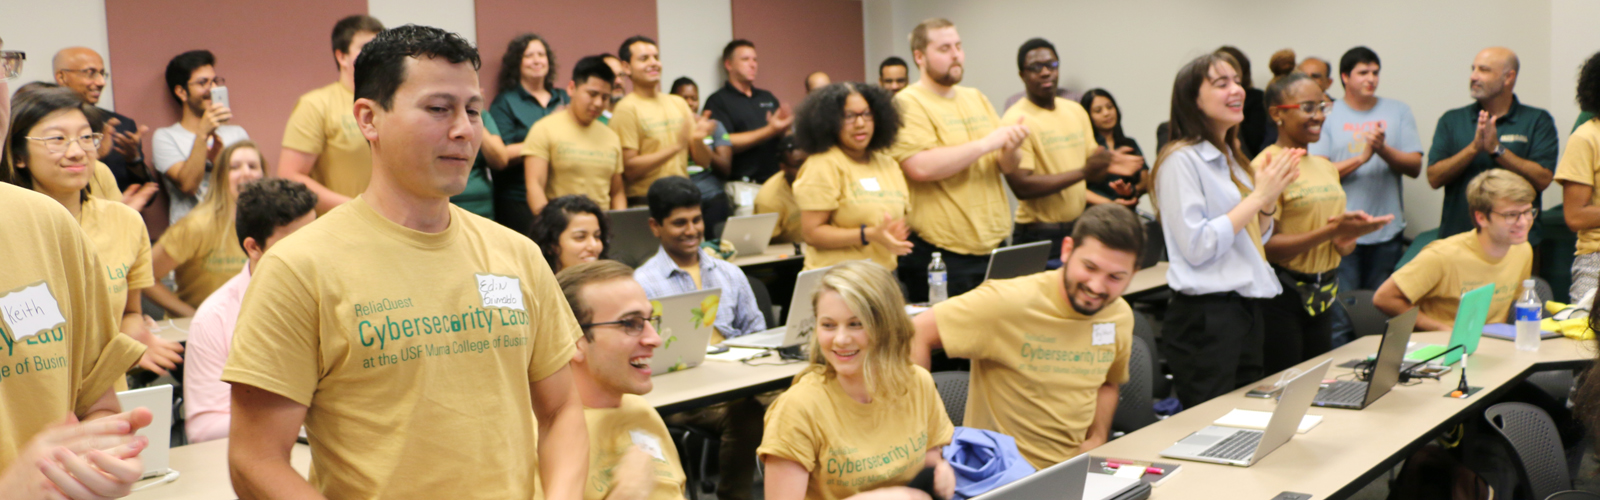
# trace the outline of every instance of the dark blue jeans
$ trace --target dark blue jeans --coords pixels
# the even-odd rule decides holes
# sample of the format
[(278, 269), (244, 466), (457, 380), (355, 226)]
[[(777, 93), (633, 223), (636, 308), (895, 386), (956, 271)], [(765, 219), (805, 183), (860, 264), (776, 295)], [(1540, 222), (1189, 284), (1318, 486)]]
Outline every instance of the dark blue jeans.
[(1398, 235), (1386, 242), (1371, 244), (1358, 244), (1356, 248), (1350, 255), (1343, 257), (1339, 269), (1340, 287), (1351, 290), (1376, 290), (1393, 272), (1396, 265), (1405, 252), (1405, 244), (1402, 235)]

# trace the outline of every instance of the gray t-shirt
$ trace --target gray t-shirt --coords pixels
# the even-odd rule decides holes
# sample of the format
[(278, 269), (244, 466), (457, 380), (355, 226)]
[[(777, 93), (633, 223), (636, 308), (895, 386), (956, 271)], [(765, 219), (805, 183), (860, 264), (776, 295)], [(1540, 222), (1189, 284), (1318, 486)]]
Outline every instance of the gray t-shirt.
[[(152, 141), (153, 161), (156, 168), (164, 174), (173, 166), (188, 160), (196, 138), (195, 134), (182, 127), (181, 122), (156, 130)], [(202, 176), (200, 185), (193, 196), (180, 191), (175, 182), (166, 176), (162, 175), (162, 189), (170, 198), (169, 223), (175, 223), (188, 213), (201, 200), (210, 192), (209, 169), (208, 165), (208, 172)], [(216, 137), (220, 139), (225, 147), (241, 140), (250, 139), (244, 128), (236, 125), (222, 125), (215, 130)]]
[[(1386, 130), (1385, 144), (1404, 152), (1423, 152), (1414, 118), (1408, 104), (1392, 99), (1379, 98), (1377, 104), (1367, 111), (1355, 111), (1343, 100), (1336, 101), (1324, 123), (1319, 141), (1308, 146), (1308, 154), (1327, 157), (1335, 163), (1359, 156), (1366, 146), (1356, 140), (1358, 134), (1373, 129), (1381, 122)], [(1374, 154), (1371, 159), (1343, 178), (1342, 183), (1347, 201), (1347, 210), (1361, 210), (1373, 216), (1394, 215), (1394, 220), (1381, 229), (1357, 239), (1358, 244), (1374, 244), (1388, 241), (1403, 231), (1405, 227), (1400, 173), (1393, 170), (1381, 156)]]

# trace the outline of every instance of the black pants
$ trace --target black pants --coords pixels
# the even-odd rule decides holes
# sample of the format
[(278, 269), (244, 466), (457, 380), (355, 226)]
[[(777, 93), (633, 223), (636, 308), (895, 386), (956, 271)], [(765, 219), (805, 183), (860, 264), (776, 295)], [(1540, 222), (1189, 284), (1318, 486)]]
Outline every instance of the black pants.
[(1266, 325), (1270, 325), (1264, 334), (1263, 349), (1264, 368), (1266, 374), (1276, 373), (1331, 350), (1331, 330), (1333, 313), (1331, 309), (1315, 316), (1310, 315), (1304, 306), (1304, 300), (1296, 290), (1286, 289), (1276, 297), (1264, 301), (1261, 308)]
[(1037, 229), (1026, 224), (1019, 224), (1013, 234), (1013, 244), (1018, 245), (1042, 241), (1051, 241), (1051, 249), (1048, 256), (1049, 260), (1056, 260), (1061, 258), (1061, 254), (1063, 239), (1071, 235), (1072, 223), (1068, 222), (1055, 229), (1045, 230)]
[(914, 232), (909, 237), (909, 241), (914, 245), (912, 253), (899, 257), (897, 273), (900, 280), (906, 287), (909, 301), (913, 303), (927, 302), (928, 298), (928, 268), (932, 261), (932, 253), (939, 252), (946, 267), (948, 280), (947, 294), (950, 299), (977, 287), (984, 280), (989, 262), (989, 255), (976, 256), (961, 254), (938, 247), (924, 240)]
[(1246, 298), (1233, 292), (1194, 296), (1174, 293), (1171, 298), (1164, 325), (1165, 353), (1172, 372), (1175, 391), (1184, 408), (1191, 408), (1243, 386), (1260, 380), (1263, 376), (1263, 354), (1261, 350), (1265, 324), (1262, 312), (1262, 300)]
[(531, 235), (532, 228), (536, 217), (532, 212), (525, 198), (516, 198), (509, 196), (501, 196), (498, 192), (494, 200), (495, 218), (497, 222), (524, 235)]

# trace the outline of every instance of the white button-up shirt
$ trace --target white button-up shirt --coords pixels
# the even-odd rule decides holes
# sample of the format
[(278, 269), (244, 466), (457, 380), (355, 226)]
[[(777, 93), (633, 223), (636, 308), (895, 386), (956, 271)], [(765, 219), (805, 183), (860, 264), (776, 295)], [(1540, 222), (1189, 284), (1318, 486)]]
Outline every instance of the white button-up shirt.
[[(1242, 168), (1208, 141), (1202, 141), (1173, 151), (1156, 170), (1156, 197), (1169, 258), (1168, 284), (1173, 290), (1189, 295), (1235, 292), (1249, 298), (1271, 298), (1283, 292), (1274, 272), (1243, 229), (1234, 227), (1226, 214), (1243, 200), (1230, 175), (1230, 169), (1250, 190), (1252, 181)], [(1270, 238), (1272, 227), (1265, 227), (1262, 234), (1263, 242)]]

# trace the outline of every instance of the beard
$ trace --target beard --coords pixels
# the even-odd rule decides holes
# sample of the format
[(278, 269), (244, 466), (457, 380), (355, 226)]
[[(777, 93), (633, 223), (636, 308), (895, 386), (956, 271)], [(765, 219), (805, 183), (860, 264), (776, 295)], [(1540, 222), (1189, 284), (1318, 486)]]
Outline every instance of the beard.
[[(1087, 316), (1093, 316), (1105, 308), (1109, 303), (1110, 294), (1098, 294), (1091, 291), (1079, 284), (1066, 280), (1065, 287), (1068, 291), (1068, 303), (1077, 313)], [(1086, 294), (1101, 299), (1099, 307), (1090, 307), (1079, 304), (1078, 297), (1082, 294)]]
[(964, 67), (958, 63), (953, 63), (947, 70), (940, 74), (936, 75), (929, 75), (933, 80), (943, 86), (952, 86), (960, 83), (964, 74)]

